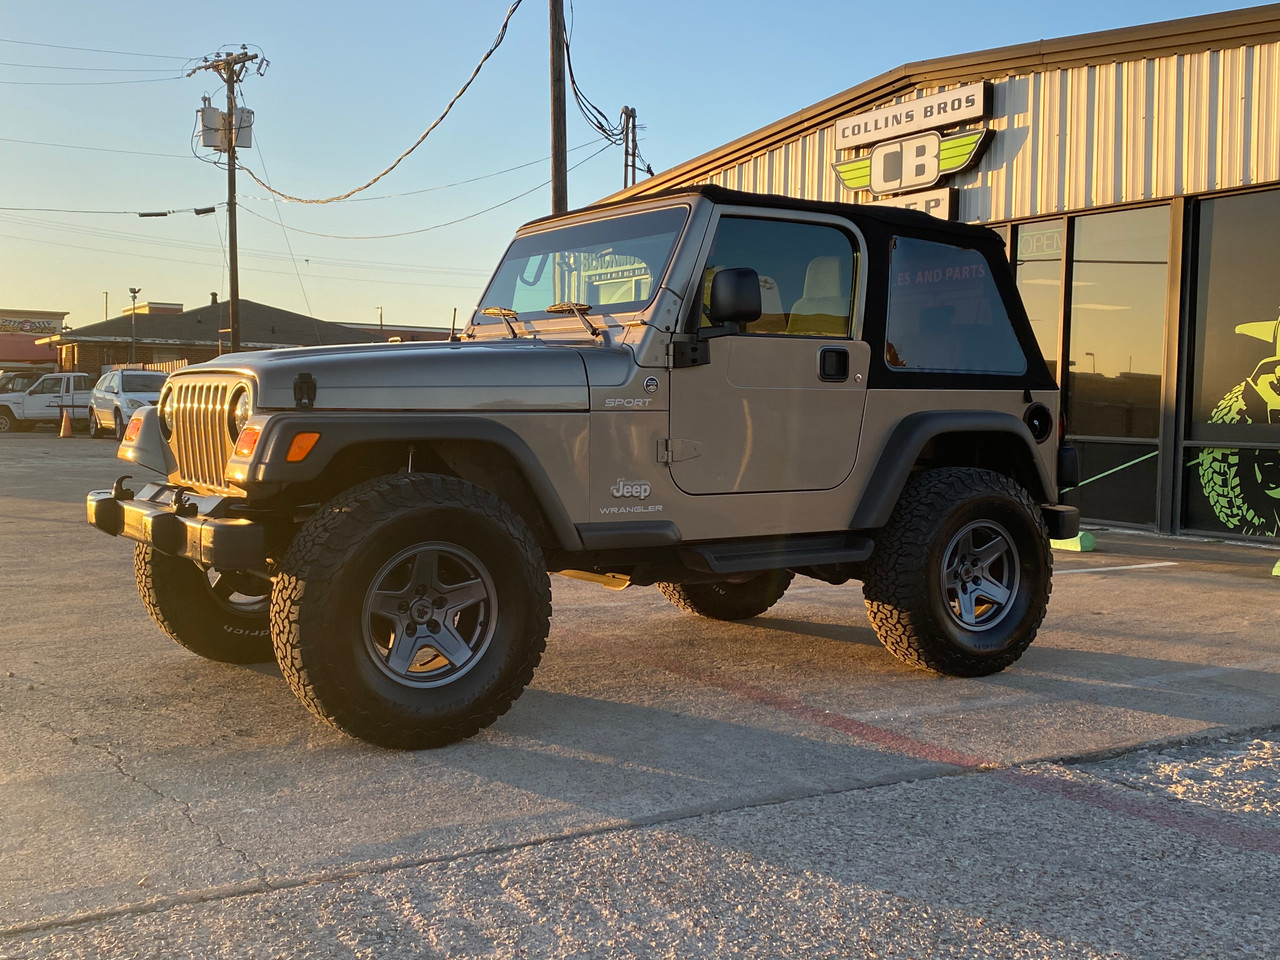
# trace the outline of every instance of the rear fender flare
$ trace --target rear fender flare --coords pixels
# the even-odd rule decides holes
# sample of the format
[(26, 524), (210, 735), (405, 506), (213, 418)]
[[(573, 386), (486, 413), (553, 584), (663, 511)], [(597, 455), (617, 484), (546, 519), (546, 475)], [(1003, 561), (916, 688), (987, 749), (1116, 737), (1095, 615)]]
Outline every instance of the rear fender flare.
[(929, 411), (910, 414), (896, 426), (884, 448), (863, 496), (854, 512), (851, 529), (877, 529), (886, 523), (912, 471), (929, 443), (941, 437), (971, 434), (1007, 434), (1024, 448), (1034, 471), (1032, 476), (1012, 475), (1026, 486), (1031, 496), (1041, 502), (1052, 502), (1054, 487), (1030, 431), (1022, 420), (1010, 414), (991, 411)]

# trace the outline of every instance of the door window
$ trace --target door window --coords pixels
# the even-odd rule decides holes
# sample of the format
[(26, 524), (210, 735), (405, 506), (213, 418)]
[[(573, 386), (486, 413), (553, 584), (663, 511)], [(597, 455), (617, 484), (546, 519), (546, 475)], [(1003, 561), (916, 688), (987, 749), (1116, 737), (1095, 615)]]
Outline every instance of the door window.
[(851, 326), (854, 279), (857, 261), (855, 248), (848, 235), (835, 227), (786, 221), (724, 216), (719, 222), (704, 271), (700, 304), (702, 325), (707, 325), (711, 285), (716, 273), (725, 268), (752, 268), (760, 278), (762, 316), (744, 329), (750, 334), (848, 337)]
[(42, 381), (32, 388), (31, 393), (35, 395), (55, 395), (62, 392), (62, 385), (63, 381), (61, 377), (56, 377)]

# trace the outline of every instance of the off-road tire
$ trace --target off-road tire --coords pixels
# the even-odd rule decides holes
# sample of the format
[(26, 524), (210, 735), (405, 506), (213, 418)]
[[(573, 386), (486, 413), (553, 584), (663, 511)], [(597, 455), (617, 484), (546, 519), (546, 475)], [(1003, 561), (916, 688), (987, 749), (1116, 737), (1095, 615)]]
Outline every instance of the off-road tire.
[[(1259, 469), (1259, 457), (1280, 457), (1276, 452), (1231, 448), (1208, 447), (1201, 450), (1195, 460), (1202, 489), (1215, 515), (1228, 530), (1243, 535), (1275, 536), (1280, 533), (1280, 506), (1274, 498), (1274, 490), (1260, 480), (1263, 470)], [(1243, 396), (1245, 384), (1241, 383), (1228, 392), (1217, 405), (1210, 416), (1210, 423), (1250, 423)]]
[(88, 417), (88, 434), (90, 438), (95, 439), (100, 438), (105, 435), (99, 423), (95, 411), (90, 410)]
[(190, 560), (162, 553), (147, 545), (139, 544), (135, 547), (134, 565), (137, 587), (148, 613), (165, 634), (188, 650), (204, 658), (225, 663), (243, 664), (268, 662), (273, 659), (266, 594), (262, 602), (236, 604), (220, 599), (215, 593), (208, 574)]
[[(353, 736), (390, 748), (415, 749), (442, 746), (469, 737), (505, 713), (529, 682), (545, 648), (551, 610), (549, 581), (540, 547), (522, 518), (494, 494), (459, 479), (431, 474), (402, 474), (365, 481), (322, 505), (300, 528), (277, 568), (271, 607), (272, 637), (281, 671), (300, 700), (321, 720)], [(456, 615), (457, 628), (444, 628), (455, 640), (468, 630), (476, 640), (464, 665), (457, 665), (427, 641), (398, 666), (394, 649), (409, 628), (395, 622), (385, 652), (375, 645), (376, 627), (389, 625), (378, 617), (379, 598), (406, 596), (416, 618), (419, 600), (455, 588), (441, 586), (442, 557), (461, 558), (480, 583), (484, 598)], [(410, 593), (419, 574), (418, 557), (436, 553), (426, 593)], [(401, 556), (411, 568), (405, 587), (388, 588)], [(422, 628), (434, 634), (442, 627), (433, 619)], [(448, 660), (434, 675), (430, 664)]]
[(791, 571), (780, 570), (761, 573), (741, 582), (724, 581), (684, 583), (660, 582), (657, 586), (662, 595), (675, 606), (687, 612), (709, 619), (732, 621), (746, 620), (763, 614), (782, 598), (795, 575)]
[[(870, 619), (882, 644), (896, 657), (911, 665), (953, 676), (982, 676), (996, 673), (1016, 661), (1033, 641), (1046, 609), (1051, 588), (1052, 562), (1048, 532), (1037, 504), (1018, 483), (994, 471), (972, 468), (943, 468), (915, 474), (907, 483), (865, 567), (863, 594)], [(1000, 547), (1000, 532), (1007, 534), (1007, 552), (994, 561), (1001, 577), (1011, 588), (1007, 603), (990, 606), (990, 623), (966, 629), (964, 607), (950, 604), (947, 584), (961, 567), (946, 568), (948, 556), (955, 560), (967, 530), (996, 534), (986, 543)], [(966, 561), (964, 577), (967, 581), (974, 566)]]

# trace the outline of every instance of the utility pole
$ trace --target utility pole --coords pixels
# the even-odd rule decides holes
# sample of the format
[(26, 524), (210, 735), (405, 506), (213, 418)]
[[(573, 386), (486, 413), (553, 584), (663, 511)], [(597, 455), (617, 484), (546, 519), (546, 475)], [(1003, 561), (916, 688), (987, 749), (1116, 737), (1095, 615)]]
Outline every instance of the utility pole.
[(259, 58), (259, 54), (250, 54), (243, 45), (240, 53), (219, 55), (214, 59), (191, 70), (187, 76), (206, 69), (215, 71), (226, 85), (227, 110), (223, 117), (224, 141), (227, 154), (228, 192), (227, 215), (228, 219), (229, 321), (230, 352), (238, 352), (240, 348), (238, 260), (236, 214), (236, 114), (235, 85), (242, 79), (249, 63)]
[(623, 189), (635, 184), (637, 177), (638, 152), (636, 116), (636, 109), (624, 105), (622, 109), (622, 137), (624, 149)]
[(136, 309), (137, 295), (141, 292), (140, 288), (132, 287), (128, 289), (131, 297), (132, 304), (130, 313), (131, 317), (131, 338), (129, 360), (131, 364), (136, 362)]
[(562, 214), (568, 211), (567, 180), (566, 104), (565, 85), (565, 52), (564, 45), (565, 31), (563, 0), (549, 0), (550, 8), (551, 153), (552, 157), (552, 214)]

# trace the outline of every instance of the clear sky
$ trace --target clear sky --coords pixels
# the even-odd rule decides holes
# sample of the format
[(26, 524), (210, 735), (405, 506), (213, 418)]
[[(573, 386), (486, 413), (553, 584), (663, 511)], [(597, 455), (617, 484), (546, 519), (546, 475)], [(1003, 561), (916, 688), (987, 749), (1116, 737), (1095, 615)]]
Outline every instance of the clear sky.
[[(225, 106), (225, 89), (210, 71), (184, 78), (186, 61), (245, 44), (271, 61), (264, 76), (246, 76), (242, 103), (256, 112), (252, 149), (241, 151), (241, 162), (282, 192), (325, 198), (360, 185), (385, 168), (429, 126), (490, 47), (510, 0), (367, 0), (363, 2), (261, 0), (228, 8), (160, 0), (5, 2), (0, 11), (0, 208), (112, 211), (186, 210), (165, 218), (0, 209), (0, 308), (70, 311), (67, 322), (80, 327), (128, 307), (130, 286), (145, 300), (200, 305), (226, 296), (225, 211), (199, 218), (188, 211), (226, 200), (226, 173), (192, 154), (195, 111), (206, 93)], [(1201, 0), (910, 2), (868, 4), (827, 0), (709, 2), (566, 0), (574, 69), (582, 91), (613, 119), (625, 103), (638, 110), (641, 153), (659, 172), (906, 62), (1247, 6)], [(241, 297), (333, 321), (394, 323), (448, 326), (452, 307), (466, 317), (516, 226), (549, 212), (548, 8), (544, 0), (523, 0), (502, 45), (444, 123), (397, 170), (352, 200), (322, 205), (274, 202), (243, 173), (238, 177)], [(570, 206), (585, 205), (622, 187), (622, 149), (605, 145), (569, 102)], [(466, 217), (463, 222), (387, 239), (332, 239), (419, 231)]]

